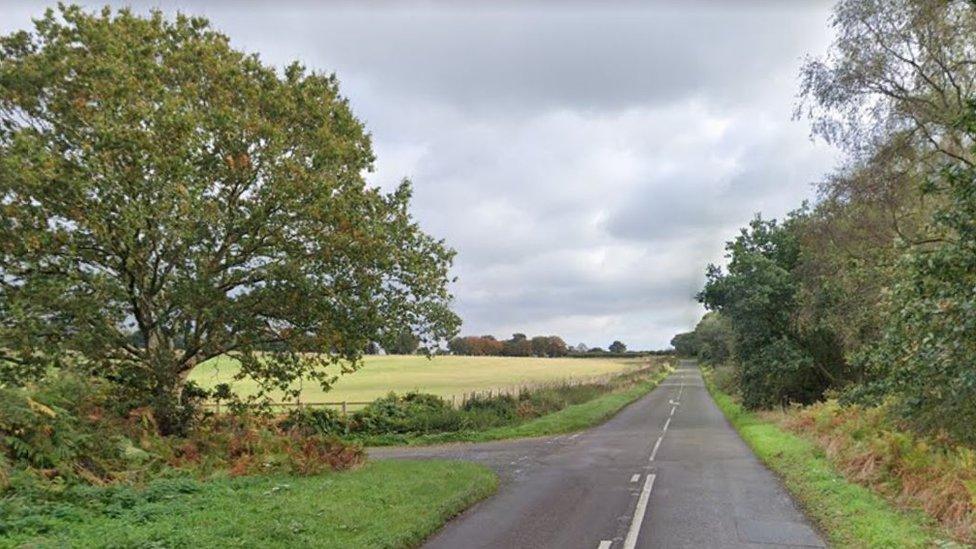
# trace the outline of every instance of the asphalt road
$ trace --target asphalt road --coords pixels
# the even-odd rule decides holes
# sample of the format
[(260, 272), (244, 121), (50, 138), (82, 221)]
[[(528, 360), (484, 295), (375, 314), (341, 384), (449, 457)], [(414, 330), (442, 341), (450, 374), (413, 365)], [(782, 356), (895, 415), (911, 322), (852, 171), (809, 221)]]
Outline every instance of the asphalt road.
[(545, 438), (411, 448), (374, 449), (369, 452), (373, 458), (447, 458), (480, 462), (496, 470), (503, 481), (497, 494), (454, 519), (425, 543), (429, 548), (543, 548), (798, 547), (824, 547), (824, 543), (771, 472), (762, 465), (729, 424), (709, 396), (695, 363), (686, 361), (656, 389), (602, 425), (578, 434)]

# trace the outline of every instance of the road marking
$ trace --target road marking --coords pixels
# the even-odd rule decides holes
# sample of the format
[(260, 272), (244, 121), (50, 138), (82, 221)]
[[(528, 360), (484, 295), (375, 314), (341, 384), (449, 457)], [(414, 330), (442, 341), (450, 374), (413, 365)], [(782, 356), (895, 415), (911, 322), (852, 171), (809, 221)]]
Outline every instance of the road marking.
[(646, 479), (633, 516), (629, 530), (624, 542), (623, 549), (635, 549), (641, 526), (644, 518), (656, 475), (654, 474), (647, 474)]
[(598, 544), (598, 549), (608, 549), (612, 546), (612, 541), (610, 540), (603, 540)]
[(634, 483), (638, 481), (641, 475), (639, 474), (633, 474), (630, 480), (631, 483)]
[(671, 408), (670, 416), (673, 416), (675, 412), (676, 408), (676, 406)]
[(669, 426), (671, 421), (671, 417), (669, 417), (666, 422), (662, 430), (662, 432), (666, 432)]
[(650, 455), (649, 461), (654, 461), (657, 452), (661, 444), (663, 439), (663, 435), (657, 439), (657, 440)]

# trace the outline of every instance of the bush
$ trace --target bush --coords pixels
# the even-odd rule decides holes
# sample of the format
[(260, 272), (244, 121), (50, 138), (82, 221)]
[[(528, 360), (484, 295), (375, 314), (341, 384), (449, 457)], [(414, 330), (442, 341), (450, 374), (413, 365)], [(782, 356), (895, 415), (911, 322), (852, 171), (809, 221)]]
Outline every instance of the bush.
[(420, 433), (459, 430), (463, 427), (460, 416), (447, 401), (435, 395), (412, 392), (404, 395), (390, 394), (373, 402), (363, 409), (354, 413), (351, 422), (352, 431), (371, 433)]
[(68, 372), (60, 372), (41, 382), (34, 392), (23, 389), (0, 389), (0, 487), (9, 482), (14, 469), (31, 470), (47, 478), (86, 479), (92, 481), (108, 481), (112, 471), (125, 467), (124, 438), (102, 419), (104, 407), (107, 400), (104, 384), (79, 377)]
[(296, 431), (306, 435), (320, 434), (331, 435), (347, 434), (349, 430), (349, 424), (345, 417), (335, 410), (330, 408), (301, 408), (291, 411), (288, 415), (280, 424), (284, 431)]
[(331, 410), (298, 410), (281, 422), (262, 415), (239, 414), (203, 417), (185, 436), (160, 437), (152, 410), (138, 407), (121, 416), (117, 410), (116, 392), (109, 382), (61, 370), (41, 380), (32, 388), (0, 389), (0, 490), (23, 492), (63, 491), (65, 486), (143, 483), (176, 470), (202, 477), (225, 471), (234, 476), (277, 471), (305, 474), (328, 468), (349, 468), (363, 459), (361, 448), (342, 443), (333, 436), (342, 431), (343, 419)]
[(730, 366), (721, 366), (713, 369), (711, 375), (711, 379), (715, 386), (722, 392), (728, 394), (733, 395), (738, 393), (738, 382), (736, 378), (736, 373), (734, 368)]

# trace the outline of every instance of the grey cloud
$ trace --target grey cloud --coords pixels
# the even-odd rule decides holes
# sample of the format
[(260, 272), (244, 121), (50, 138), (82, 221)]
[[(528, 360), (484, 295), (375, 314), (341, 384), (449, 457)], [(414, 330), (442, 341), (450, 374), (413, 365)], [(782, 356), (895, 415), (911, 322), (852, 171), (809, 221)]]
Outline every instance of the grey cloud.
[[(338, 73), (344, 93), (373, 134), (378, 160), (369, 182), (388, 189), (407, 176), (415, 182), (414, 213), (424, 228), (457, 249), (454, 292), (466, 333), (557, 333), (572, 341), (604, 346), (618, 337), (633, 347), (665, 347), (674, 332), (689, 329), (703, 312), (692, 296), (702, 283), (705, 264), (722, 260), (722, 244), (758, 210), (776, 216), (797, 205), (834, 161), (833, 152), (808, 142), (804, 125), (789, 121), (800, 57), (829, 43), (826, 2), (673, 2), (577, 3), (331, 2), (183, 2), (159, 2), (162, 8), (206, 15), (239, 47), (279, 66), (296, 59), (316, 70)], [(41, 10), (34, 2), (6, 3), (0, 9), (0, 32), (25, 27)], [(137, 3), (139, 11), (156, 3)]]

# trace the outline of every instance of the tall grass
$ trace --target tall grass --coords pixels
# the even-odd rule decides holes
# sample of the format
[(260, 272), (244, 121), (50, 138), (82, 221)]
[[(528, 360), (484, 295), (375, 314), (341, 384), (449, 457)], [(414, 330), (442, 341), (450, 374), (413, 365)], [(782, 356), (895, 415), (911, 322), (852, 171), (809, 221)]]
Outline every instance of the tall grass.
[(976, 544), (976, 452), (972, 448), (951, 444), (948, 440), (921, 436), (902, 428), (892, 421), (886, 407), (866, 408), (855, 406), (843, 406), (832, 400), (787, 413), (781, 422), (787, 428), (814, 442), (848, 479), (871, 488), (903, 507), (922, 510), (934, 518), (958, 541)]

